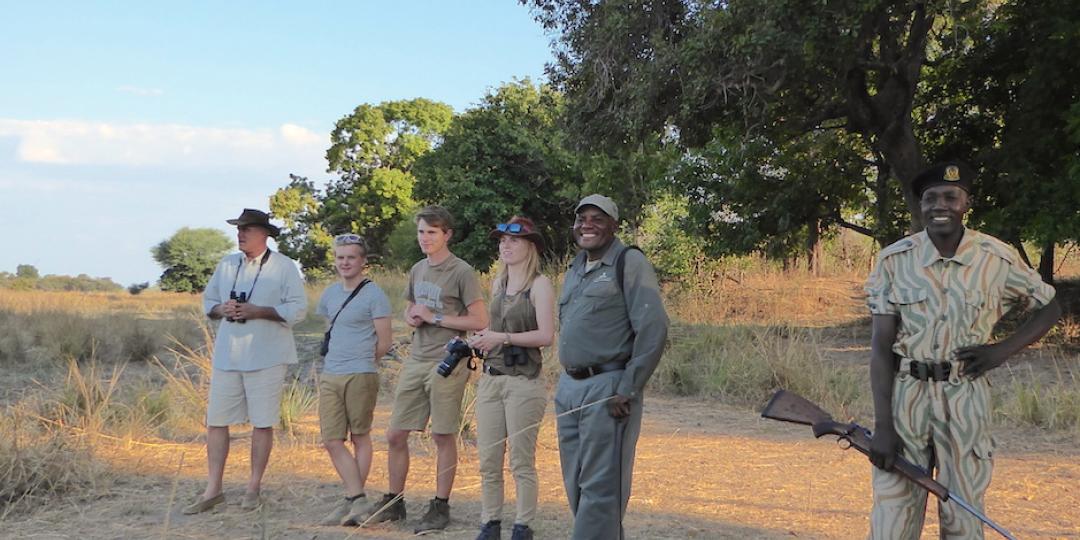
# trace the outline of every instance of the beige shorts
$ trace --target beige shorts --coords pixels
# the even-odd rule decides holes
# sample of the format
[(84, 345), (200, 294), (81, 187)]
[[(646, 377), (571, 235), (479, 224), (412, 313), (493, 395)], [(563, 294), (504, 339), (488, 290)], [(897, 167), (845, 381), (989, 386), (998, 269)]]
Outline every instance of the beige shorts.
[(379, 386), (379, 378), (377, 373), (359, 373), (343, 375), (321, 374), (319, 384), (319, 402), (318, 406), (320, 429), (322, 441), (347, 440), (350, 435), (363, 435), (370, 432)]
[(211, 378), (207, 410), (206, 425), (213, 427), (222, 427), (249, 422), (256, 428), (272, 428), (280, 422), (280, 405), (283, 388), (283, 382), (288, 367), (284, 364), (254, 371), (228, 371), (213, 369)]
[(431, 432), (435, 434), (454, 434), (459, 432), (462, 415), (462, 398), (471, 373), (463, 360), (449, 377), (442, 377), (435, 371), (439, 362), (422, 362), (409, 360), (404, 363), (399, 375), (390, 423), (390, 429), (417, 431), (425, 430), (430, 417), (431, 423)]

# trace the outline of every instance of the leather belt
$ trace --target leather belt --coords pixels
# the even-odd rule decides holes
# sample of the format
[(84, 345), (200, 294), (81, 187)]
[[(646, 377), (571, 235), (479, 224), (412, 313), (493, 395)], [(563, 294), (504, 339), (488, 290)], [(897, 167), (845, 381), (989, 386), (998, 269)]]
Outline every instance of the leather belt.
[(930, 381), (941, 382), (950, 380), (953, 367), (951, 361), (933, 362), (931, 363), (912, 360), (909, 366), (909, 372), (912, 377), (924, 381)]
[(581, 368), (565, 368), (565, 372), (571, 377), (578, 380), (584, 379), (607, 372), (615, 371), (625, 369), (626, 362), (616, 360)]

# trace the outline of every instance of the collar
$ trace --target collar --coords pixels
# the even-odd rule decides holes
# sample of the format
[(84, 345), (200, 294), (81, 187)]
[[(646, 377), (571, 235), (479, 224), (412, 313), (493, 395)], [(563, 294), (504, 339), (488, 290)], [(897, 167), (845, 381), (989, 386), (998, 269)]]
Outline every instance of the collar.
[[(612, 242), (605, 253), (599, 260), (603, 266), (613, 266), (618, 253), (619, 253), (624, 246), (620, 239), (618, 237), (614, 237)], [(586, 266), (588, 262), (588, 253), (584, 250), (580, 250), (580, 267), (584, 274)]]
[(920, 243), (923, 247), (921, 255), (921, 262), (923, 267), (928, 267), (938, 261), (952, 261), (966, 266), (972, 263), (977, 253), (975, 236), (976, 232), (965, 227), (963, 230), (963, 234), (960, 242), (953, 257), (949, 258), (941, 256), (933, 242), (929, 237), (925, 230), (919, 233)]
[(267, 255), (269, 249), (267, 246), (264, 251), (260, 253), (256, 256), (252, 258), (248, 258), (247, 255), (242, 252), (240, 253), (243, 257), (243, 263), (248, 264), (258, 264), (262, 258)]

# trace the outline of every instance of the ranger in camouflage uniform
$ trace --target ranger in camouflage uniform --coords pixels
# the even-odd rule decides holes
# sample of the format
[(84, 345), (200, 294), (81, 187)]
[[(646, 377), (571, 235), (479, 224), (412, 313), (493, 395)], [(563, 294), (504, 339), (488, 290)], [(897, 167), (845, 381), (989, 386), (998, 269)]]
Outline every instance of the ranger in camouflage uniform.
[[(927, 492), (891, 470), (897, 454), (928, 469), (937, 469), (937, 480), (978, 509), (983, 509), (983, 496), (991, 478), (993, 443), (990, 433), (990, 385), (984, 374), (1045, 334), (1062, 314), (1053, 289), (1021, 260), (1016, 250), (998, 239), (963, 227), (963, 217), (970, 208), (969, 195), (974, 175), (964, 163), (952, 162), (930, 167), (917, 177), (912, 187), (919, 197), (926, 230), (905, 238), (883, 249), (865, 287), (873, 324), (871, 378), (875, 411), (875, 427), (870, 459), (874, 466), (870, 539), (919, 539), (924, 520)], [(939, 503), (940, 535), (943, 539), (983, 539), (982, 522), (951, 503)], [(1012, 307), (1035, 309), (1034, 314), (1007, 339), (988, 344), (994, 324)]]

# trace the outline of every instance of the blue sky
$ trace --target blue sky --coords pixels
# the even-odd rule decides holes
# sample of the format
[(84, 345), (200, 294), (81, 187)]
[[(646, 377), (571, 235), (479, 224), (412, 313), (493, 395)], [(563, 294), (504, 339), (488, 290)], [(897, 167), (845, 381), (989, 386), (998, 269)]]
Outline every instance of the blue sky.
[(34, 264), (42, 274), (89, 274), (126, 284), (156, 280), (161, 272), (148, 250), (181, 227), (216, 227), (233, 235), (223, 220), (237, 216), (243, 207), (268, 208), (268, 197), (294, 173), (321, 181), (326, 178), (324, 155), (334, 122), (362, 103), (423, 97), (446, 102), (459, 112), (475, 104), (490, 89), (515, 78), (543, 79), (544, 64), (550, 61), (549, 39), (527, 10), (513, 0), (362, 2), (189, 2), (178, 4), (151, 2), (6, 2), (0, 31), (0, 193), (0, 216), (7, 232), (0, 254), (0, 271), (14, 272), (18, 264)]

